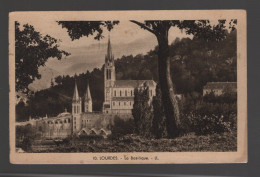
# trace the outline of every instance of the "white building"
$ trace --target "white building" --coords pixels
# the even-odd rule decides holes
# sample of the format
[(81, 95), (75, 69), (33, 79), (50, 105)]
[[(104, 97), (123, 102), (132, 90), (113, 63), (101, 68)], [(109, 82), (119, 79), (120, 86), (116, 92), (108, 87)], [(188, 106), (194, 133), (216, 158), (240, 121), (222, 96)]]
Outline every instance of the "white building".
[(110, 40), (110, 39), (108, 41), (107, 55), (105, 57), (104, 80), (104, 94), (103, 113), (110, 114), (131, 114), (132, 112), (134, 101), (134, 92), (135, 88), (139, 88), (145, 84), (149, 87), (149, 95), (151, 99), (156, 93), (155, 91), (156, 87), (156, 83), (152, 80), (116, 80), (116, 76), (114, 58), (112, 51)]

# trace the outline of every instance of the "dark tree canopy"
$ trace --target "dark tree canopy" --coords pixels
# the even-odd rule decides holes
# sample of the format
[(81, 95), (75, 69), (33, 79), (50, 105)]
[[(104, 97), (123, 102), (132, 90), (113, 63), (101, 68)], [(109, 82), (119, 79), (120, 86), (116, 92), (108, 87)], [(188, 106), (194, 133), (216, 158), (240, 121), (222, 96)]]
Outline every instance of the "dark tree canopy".
[(118, 21), (58, 21), (58, 24), (62, 26), (62, 28), (66, 28), (69, 35), (72, 40), (78, 39), (84, 36), (95, 35), (94, 39), (99, 40), (103, 38), (104, 36), (102, 35), (103, 31), (103, 28), (106, 28), (109, 32), (112, 28), (113, 30), (114, 25), (116, 25), (120, 22)]
[(16, 91), (28, 92), (28, 85), (33, 82), (35, 78), (40, 79), (41, 75), (39, 74), (38, 69), (40, 66), (44, 66), (47, 60), (51, 57), (61, 59), (63, 55), (67, 56), (70, 54), (62, 50), (59, 50), (59, 45), (57, 44), (58, 40), (48, 35), (42, 36), (39, 32), (35, 31), (34, 27), (30, 25), (26, 24), (21, 28), (19, 23), (15, 21), (15, 61), (16, 83)]
[(228, 24), (226, 24), (226, 20), (218, 20), (218, 24), (213, 24), (208, 20), (182, 20), (184, 21), (176, 20), (156, 20), (140, 22), (134, 20), (130, 20), (131, 22), (136, 24), (142, 28), (152, 33), (157, 37), (161, 35), (163, 31), (167, 31), (172, 27), (177, 27), (182, 30), (185, 30), (186, 34), (190, 34), (194, 35), (195, 38), (205, 39), (206, 41), (215, 40), (219, 41), (220, 40), (225, 38), (226, 34), (224, 28), (228, 28), (232, 30), (234, 30), (237, 23), (237, 20), (233, 19), (231, 20), (230, 20)]

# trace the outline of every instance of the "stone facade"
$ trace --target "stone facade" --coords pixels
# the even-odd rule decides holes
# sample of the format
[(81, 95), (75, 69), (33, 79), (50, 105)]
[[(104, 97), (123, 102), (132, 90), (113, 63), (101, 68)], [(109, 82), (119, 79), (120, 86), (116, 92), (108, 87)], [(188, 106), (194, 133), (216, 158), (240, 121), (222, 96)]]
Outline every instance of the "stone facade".
[(155, 96), (156, 83), (152, 80), (116, 80), (114, 57), (112, 53), (112, 49), (111, 44), (109, 39), (108, 43), (107, 54), (105, 58), (104, 79), (104, 94), (103, 113), (106, 114), (131, 114), (132, 112), (134, 101), (134, 92), (135, 88), (137, 88), (141, 87), (145, 84), (149, 86), (150, 94), (149, 93), (150, 99), (151, 101), (154, 95)]

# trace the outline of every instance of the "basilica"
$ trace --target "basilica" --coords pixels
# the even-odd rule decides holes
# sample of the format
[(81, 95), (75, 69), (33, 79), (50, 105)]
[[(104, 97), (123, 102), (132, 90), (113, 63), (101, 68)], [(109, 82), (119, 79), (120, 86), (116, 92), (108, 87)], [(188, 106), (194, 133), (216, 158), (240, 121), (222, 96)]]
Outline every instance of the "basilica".
[(132, 118), (132, 112), (134, 101), (134, 92), (135, 88), (139, 88), (146, 84), (149, 88), (149, 92), (150, 102), (155, 95), (156, 83), (152, 80), (116, 80), (116, 71), (114, 57), (112, 53), (112, 49), (110, 39), (108, 39), (107, 53), (105, 57), (104, 78), (104, 95), (103, 110), (99, 112), (93, 112), (92, 107), (92, 101), (91, 92), (88, 83), (87, 85), (85, 93), (83, 97), (80, 97), (79, 94), (76, 81), (75, 82), (74, 92), (72, 98), (72, 112), (70, 113), (66, 111), (62, 113), (55, 117), (46, 117), (38, 119), (30, 119), (29, 121), (21, 123), (17, 123), (17, 126), (22, 125), (30, 124), (35, 127), (36, 130), (41, 133), (42, 138), (54, 139), (57, 138), (65, 138), (73, 134), (81, 135), (82, 133), (87, 135), (92, 134), (107, 136), (112, 132), (108, 129), (113, 122), (114, 117), (117, 116), (123, 119), (127, 119)]
[(132, 112), (134, 100), (134, 91), (135, 89), (144, 85), (144, 82), (148, 87), (149, 85), (149, 93), (150, 101), (154, 95), (155, 96), (156, 83), (152, 80), (116, 80), (116, 72), (114, 58), (112, 51), (110, 40), (110, 39), (108, 41), (107, 53), (105, 57), (104, 81), (104, 94), (103, 113), (108, 114), (131, 114)]

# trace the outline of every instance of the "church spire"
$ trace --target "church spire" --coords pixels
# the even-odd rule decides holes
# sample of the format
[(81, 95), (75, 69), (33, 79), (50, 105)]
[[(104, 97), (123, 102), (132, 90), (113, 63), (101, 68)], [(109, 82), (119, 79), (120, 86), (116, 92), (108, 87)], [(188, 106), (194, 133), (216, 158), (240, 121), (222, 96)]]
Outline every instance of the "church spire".
[(108, 41), (108, 45), (107, 50), (106, 61), (104, 62), (113, 62), (114, 60), (114, 58), (112, 54), (112, 49), (110, 40), (110, 36), (109, 34)]
[(87, 83), (87, 86), (85, 96), (85, 101), (92, 101), (90, 90), (89, 85), (89, 83)]
[(75, 80), (75, 84), (73, 97), (73, 101), (75, 101), (79, 100), (79, 96), (76, 82)]

